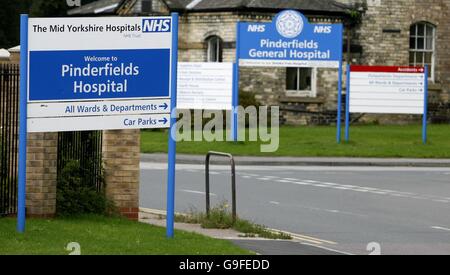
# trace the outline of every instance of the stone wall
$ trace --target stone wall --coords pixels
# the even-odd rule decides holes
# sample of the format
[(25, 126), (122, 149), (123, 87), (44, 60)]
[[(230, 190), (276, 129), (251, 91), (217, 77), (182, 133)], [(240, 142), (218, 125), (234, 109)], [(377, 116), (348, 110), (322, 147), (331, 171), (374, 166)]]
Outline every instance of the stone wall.
[[(380, 65), (409, 65), (409, 46), (410, 26), (418, 22), (428, 22), (436, 26), (435, 74), (435, 80), (430, 82), (430, 119), (434, 122), (440, 122), (449, 121), (448, 111), (450, 88), (450, 52), (448, 48), (450, 41), (449, 32), (450, 34), (449, 0), (379, 0), (375, 1), (368, 1), (367, 11), (363, 17), (362, 23), (355, 31), (353, 41), (363, 47), (363, 54), (355, 61), (359, 64)], [(417, 116), (378, 116), (370, 115), (365, 117), (365, 121), (377, 120), (383, 123), (396, 123), (415, 122), (421, 119)]]

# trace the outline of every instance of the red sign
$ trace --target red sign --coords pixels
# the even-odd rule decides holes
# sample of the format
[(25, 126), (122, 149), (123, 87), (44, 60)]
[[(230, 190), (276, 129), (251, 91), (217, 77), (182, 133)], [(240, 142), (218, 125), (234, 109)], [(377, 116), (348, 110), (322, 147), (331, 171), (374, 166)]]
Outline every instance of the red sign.
[(385, 73), (424, 73), (425, 71), (424, 67), (419, 67), (397, 66), (364, 66), (352, 65), (351, 68), (351, 72), (364, 72)]

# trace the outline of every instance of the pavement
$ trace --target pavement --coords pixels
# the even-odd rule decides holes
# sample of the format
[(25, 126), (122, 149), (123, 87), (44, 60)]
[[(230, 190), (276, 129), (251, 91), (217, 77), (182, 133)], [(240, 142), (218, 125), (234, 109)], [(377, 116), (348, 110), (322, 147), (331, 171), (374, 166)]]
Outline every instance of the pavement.
[[(283, 165), (237, 165), (237, 210), (240, 217), (273, 228), (293, 233), (297, 241), (303, 243), (302, 250), (293, 251), (302, 255), (316, 252), (305, 250), (309, 244), (321, 254), (333, 251), (351, 254), (366, 255), (373, 252), (372, 248), (381, 247), (380, 254), (414, 254), (450, 254), (450, 220), (448, 216), (450, 209), (450, 167), (396, 166), (342, 166), (334, 165), (298, 166), (285, 164)], [(176, 212), (188, 212), (192, 209), (203, 210), (205, 206), (205, 186), (204, 164), (177, 164)], [(148, 208), (165, 210), (166, 204), (167, 162), (148, 162), (153, 156), (143, 156), (141, 167), (140, 206)], [(211, 165), (211, 204), (216, 205), (224, 201), (231, 202), (230, 171), (229, 165)], [(269, 242), (268, 246), (261, 241), (254, 243), (243, 240), (235, 240), (242, 245), (263, 254), (283, 253), (292, 253), (291, 244), (285, 244), (280, 248), (281, 242)], [(420, 160), (423, 164), (434, 165), (437, 160)], [(259, 245), (264, 245), (268, 250), (263, 250)]]
[[(321, 157), (315, 158), (309, 157), (305, 158), (299, 157), (252, 157), (239, 156), (235, 157), (236, 165), (241, 166), (316, 166), (339, 167), (345, 166), (360, 167), (450, 167), (450, 159), (418, 159), (402, 158), (398, 159), (394, 158), (335, 158)], [(205, 164), (205, 156), (177, 154), (177, 164)], [(167, 163), (167, 154), (141, 154), (141, 162)], [(212, 157), (213, 163), (222, 165), (229, 164), (229, 160), (222, 158)]]
[[(197, 224), (175, 223), (174, 225), (175, 229), (191, 232), (218, 239), (228, 240), (237, 246), (247, 250), (252, 251), (260, 255), (343, 255), (341, 253), (309, 244), (295, 238), (292, 240), (271, 240), (259, 238), (252, 238), (242, 237), (243, 234), (231, 229), (205, 229)], [(142, 208), (140, 209), (139, 220), (140, 222), (150, 224), (161, 227), (166, 227), (166, 211)]]

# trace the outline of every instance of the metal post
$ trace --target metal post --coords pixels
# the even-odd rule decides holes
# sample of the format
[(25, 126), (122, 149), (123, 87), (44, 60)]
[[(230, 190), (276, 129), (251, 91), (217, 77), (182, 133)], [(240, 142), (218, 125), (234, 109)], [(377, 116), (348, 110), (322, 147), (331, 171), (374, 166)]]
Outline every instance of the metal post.
[(210, 178), (209, 174), (210, 168), (210, 162), (211, 156), (217, 156), (228, 157), (230, 160), (231, 167), (232, 189), (232, 215), (233, 223), (236, 222), (237, 216), (237, 210), (236, 187), (236, 179), (235, 162), (234, 158), (231, 154), (218, 152), (209, 152), (206, 157), (205, 170), (205, 182), (206, 204), (206, 213), (208, 218), (210, 214)]
[(231, 155), (230, 162), (231, 160), (232, 186), (232, 215), (233, 223), (235, 223), (237, 218), (236, 193), (236, 180), (235, 165), (235, 161), (233, 157)]
[(234, 65), (233, 76), (234, 83), (233, 84), (233, 95), (232, 102), (233, 100), (231, 118), (231, 135), (234, 142), (238, 141), (238, 116), (239, 94), (239, 86), (240, 74), (239, 70), (240, 50), (239, 38), (240, 34), (240, 22), (238, 22), (236, 29), (236, 60)]
[(178, 53), (178, 22), (179, 18), (178, 13), (172, 13), (172, 40), (171, 73), (171, 111), (170, 126), (169, 139), (168, 162), (168, 176), (167, 199), (167, 217), (166, 221), (167, 231), (167, 238), (174, 238), (175, 200), (175, 187), (176, 165), (176, 141), (174, 136), (176, 127), (176, 115), (177, 93), (177, 75)]
[(209, 170), (210, 164), (210, 160), (211, 154), (208, 153), (206, 157), (205, 170), (205, 184), (206, 202), (206, 213), (208, 218), (209, 218), (210, 210), (210, 179), (209, 174), (210, 168)]
[(427, 131), (428, 113), (428, 69), (429, 71), (428, 65), (426, 65), (424, 75), (425, 73), (424, 80), (424, 105), (423, 124), (423, 131), (422, 135), (423, 143), (426, 144), (428, 139)]
[(339, 62), (338, 81), (338, 98), (337, 102), (338, 106), (337, 119), (337, 143), (341, 143), (341, 133), (342, 125), (341, 127), (342, 121), (341, 123), (342, 117), (342, 62)]
[(28, 73), (28, 15), (22, 14), (21, 17), (21, 27), (20, 40), (21, 44), (20, 55), (20, 103), (19, 113), (20, 111), (19, 124), (19, 162), (18, 167), (19, 171), (18, 180), (18, 198), (17, 231), (21, 233), (25, 233), (26, 212), (26, 173), (27, 151), (27, 115)]
[(350, 125), (350, 109), (349, 111), (350, 105), (350, 83), (351, 71), (351, 67), (348, 63), (347, 67), (347, 71), (346, 88), (346, 108), (345, 127), (345, 138), (346, 142), (348, 142), (350, 137), (350, 129), (349, 131)]

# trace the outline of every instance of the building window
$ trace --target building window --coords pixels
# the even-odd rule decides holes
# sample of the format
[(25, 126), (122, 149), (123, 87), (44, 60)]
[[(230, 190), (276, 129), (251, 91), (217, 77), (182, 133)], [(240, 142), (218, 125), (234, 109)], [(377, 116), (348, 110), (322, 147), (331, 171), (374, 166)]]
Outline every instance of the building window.
[(316, 97), (315, 69), (311, 68), (287, 68), (286, 81), (286, 90), (287, 96)]
[(141, 3), (141, 9), (142, 13), (151, 13), (153, 10), (153, 5), (152, 0), (142, 0)]
[(207, 39), (207, 62), (223, 62), (223, 42), (221, 38), (217, 36), (212, 36)]
[(432, 24), (424, 22), (420, 22), (415, 24), (411, 26), (410, 33), (410, 53), (409, 62), (411, 66), (423, 66), (427, 65), (429, 69), (429, 78), (434, 82), (435, 58), (435, 38), (436, 28)]

